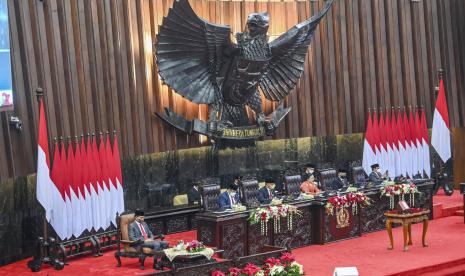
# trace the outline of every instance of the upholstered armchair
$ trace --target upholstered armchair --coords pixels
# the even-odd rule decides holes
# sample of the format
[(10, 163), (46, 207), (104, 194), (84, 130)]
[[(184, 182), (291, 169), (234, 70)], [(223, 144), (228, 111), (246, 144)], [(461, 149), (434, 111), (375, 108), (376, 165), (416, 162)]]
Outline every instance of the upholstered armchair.
[(334, 180), (336, 180), (337, 176), (336, 170), (334, 169), (328, 169), (320, 172), (320, 175), (321, 189), (325, 191), (330, 191), (334, 190), (332, 186)]
[(354, 186), (359, 187), (362, 185), (363, 185), (368, 182), (368, 178), (363, 168), (364, 167), (358, 166), (352, 168), (352, 178), (354, 185)]
[(220, 185), (218, 184), (207, 184), (200, 187), (200, 192), (202, 200), (202, 206), (204, 210), (204, 211), (208, 211), (215, 210), (219, 209), (219, 203), (218, 201), (220, 193)]
[[(121, 265), (121, 257), (130, 258), (139, 258), (140, 269), (145, 269), (145, 258), (148, 256), (152, 256), (157, 255), (161, 257), (164, 255), (163, 251), (155, 251), (150, 248), (143, 248), (137, 249), (133, 247), (134, 241), (129, 240), (128, 230), (129, 226), (135, 219), (134, 213), (124, 213), (120, 216), (117, 216), (117, 250), (115, 253), (115, 257), (117, 261), (117, 266), (120, 267)], [(154, 235), (154, 239), (158, 239), (163, 240), (165, 236), (161, 235)]]
[(255, 179), (249, 179), (245, 180), (241, 180), (241, 188), (242, 194), (241, 196), (242, 204), (249, 208), (254, 208), (259, 206), (260, 204), (258, 200), (259, 189), (259, 185), (257, 180)]
[(296, 195), (300, 194), (300, 186), (302, 182), (301, 176), (299, 175), (292, 175), (288, 176), (284, 176), (284, 191), (286, 195)]

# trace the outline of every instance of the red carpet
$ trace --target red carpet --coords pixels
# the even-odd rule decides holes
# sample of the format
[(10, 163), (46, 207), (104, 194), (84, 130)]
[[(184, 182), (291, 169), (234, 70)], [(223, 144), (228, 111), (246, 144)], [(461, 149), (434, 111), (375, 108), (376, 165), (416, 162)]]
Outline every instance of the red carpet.
[(463, 195), (459, 193), (461, 192), (458, 190), (454, 190), (454, 192), (451, 196), (447, 196), (445, 195), (443, 190), (441, 188), (433, 198), (433, 204), (439, 203), (443, 204), (445, 208), (453, 206), (462, 205), (463, 207)]
[[(33, 273), (27, 266), (27, 260), (23, 260), (0, 268), (0, 275), (4, 276), (33, 275), (94, 275), (98, 276), (105, 275), (141, 275), (153, 272), (152, 266), (153, 262), (151, 258), (147, 258), (145, 264), (147, 269), (143, 270), (139, 270), (138, 259), (122, 258), (122, 266), (118, 268), (114, 256), (115, 250), (103, 251), (104, 255), (101, 257), (95, 258), (89, 255), (70, 259), (69, 263), (62, 271), (56, 271), (48, 265), (44, 265), (41, 272)], [(177, 244), (178, 240), (182, 240), (189, 241), (196, 238), (196, 231), (191, 231), (187, 232), (168, 235), (164, 238), (172, 245)]]
[[(408, 252), (402, 252), (402, 230), (399, 226), (393, 230), (395, 250), (387, 250), (388, 238), (386, 231), (381, 231), (364, 235), (362, 237), (321, 246), (314, 246), (297, 249), (293, 251), (298, 261), (302, 263), (307, 274), (312, 276), (331, 275), (335, 267), (356, 266), (360, 274), (373, 276), (380, 275), (421, 275), (437, 268), (443, 263), (465, 260), (465, 225), (462, 217), (453, 216), (430, 221), (427, 236), (428, 248), (421, 247), (421, 238), (422, 224), (416, 224), (412, 226), (412, 236), (414, 244), (410, 247)], [(434, 274), (438, 275), (448, 275), (446, 274)]]
[[(412, 232), (414, 243), (407, 252), (402, 252), (402, 229), (398, 227), (393, 230), (395, 248), (391, 251), (387, 250), (388, 238), (386, 231), (381, 231), (363, 235), (362, 237), (321, 246), (316, 245), (292, 250), (297, 260), (303, 264), (307, 275), (317, 276), (322, 275), (332, 275), (335, 267), (348, 266), (356, 266), (362, 276), (391, 275), (423, 275), (427, 276), (448, 275), (465, 275), (465, 225), (462, 218), (450, 212), (450, 208), (459, 208), (463, 202), (462, 196), (457, 190), (450, 198), (439, 191), (438, 195), (434, 197), (435, 211), (439, 207), (442, 213), (441, 218), (430, 221), (427, 237), (429, 247), (425, 248), (421, 247), (421, 238), (422, 224), (412, 225)], [(114, 257), (114, 250), (104, 251), (104, 256), (97, 258), (87, 256), (70, 259), (70, 263), (61, 271), (56, 271), (47, 265), (40, 273), (32, 273), (27, 267), (27, 260), (20, 261), (0, 268), (0, 275), (122, 275), (141, 275), (152, 272), (152, 260), (147, 258), (145, 271), (139, 270), (137, 259), (128, 259), (122, 258), (122, 267), (118, 268)], [(188, 241), (196, 238), (196, 230), (182, 233), (165, 236), (172, 246), (180, 239)], [(446, 213), (449, 217), (443, 217)]]
[[(359, 238), (333, 243), (327, 245), (306, 247), (293, 250), (297, 260), (303, 264), (307, 275), (317, 276), (322, 275), (331, 275), (336, 266), (356, 266), (361, 275), (459, 275), (465, 274), (439, 274), (430, 274), (435, 270), (440, 270), (444, 272), (448, 269), (458, 269), (462, 273), (465, 268), (460, 266), (465, 264), (465, 225), (462, 217), (452, 216), (430, 221), (427, 238), (430, 247), (425, 248), (421, 247), (421, 224), (412, 225), (412, 232), (414, 243), (407, 252), (402, 252), (402, 235), (401, 228), (395, 228), (393, 231), (395, 247), (392, 251), (387, 250), (388, 238), (385, 231), (367, 234)], [(69, 265), (62, 271), (56, 271), (48, 267), (37, 273), (32, 273), (26, 266), (27, 260), (20, 261), (0, 268), (0, 275), (113, 275), (117, 274), (140, 275), (151, 271), (152, 260), (147, 259), (147, 269), (143, 271), (139, 270), (136, 259), (123, 259), (122, 267), (117, 268), (113, 255), (113, 251), (106, 251), (103, 257), (95, 258), (89, 256), (71, 259)], [(195, 238), (195, 231), (166, 236), (172, 245), (180, 239), (189, 240)]]
[(463, 198), (458, 189), (454, 191), (453, 195), (449, 196), (445, 195), (442, 189), (438, 191), (437, 195), (433, 197), (433, 214), (435, 219), (438, 218), (456, 215), (463, 215)]

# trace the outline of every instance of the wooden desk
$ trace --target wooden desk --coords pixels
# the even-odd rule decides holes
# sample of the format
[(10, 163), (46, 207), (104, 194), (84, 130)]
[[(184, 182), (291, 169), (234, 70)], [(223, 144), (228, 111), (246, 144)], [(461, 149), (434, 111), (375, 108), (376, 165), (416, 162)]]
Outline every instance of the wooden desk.
[(302, 217), (294, 217), (292, 230), (288, 230), (286, 226), (286, 220), (281, 220), (281, 233), (275, 233), (273, 222), (269, 221), (266, 235), (261, 235), (261, 224), (259, 223), (252, 225), (247, 220), (251, 211), (221, 213), (209, 212), (199, 213), (196, 215), (198, 239), (208, 246), (215, 247), (225, 250), (223, 254), (224, 258), (232, 258), (260, 253), (265, 246), (270, 245), (293, 248), (314, 244), (322, 244), (324, 235), (322, 229), (324, 210), (324, 202), (316, 200), (303, 200), (289, 203), (297, 207), (302, 213)]
[[(386, 227), (386, 218), (383, 214), (389, 210), (389, 198), (380, 196), (380, 187), (373, 187), (363, 191), (372, 199), (371, 205), (365, 208), (359, 208), (358, 214), (354, 215), (349, 207), (346, 226), (342, 227), (336, 216), (328, 216), (325, 212), (326, 198), (288, 202), (288, 203), (297, 206), (302, 213), (302, 218), (294, 218), (294, 227), (292, 231), (283, 231), (279, 233), (274, 233), (274, 226), (271, 220), (268, 224), (268, 232), (266, 236), (261, 235), (260, 223), (251, 226), (247, 219), (250, 214), (250, 210), (239, 212), (228, 213), (198, 212), (195, 218), (197, 222), (197, 238), (206, 245), (225, 250), (224, 254), (225, 258), (234, 258), (258, 253), (266, 245), (270, 245), (293, 248), (316, 244), (322, 244), (360, 236), (364, 233), (382, 230)], [(415, 207), (419, 207), (432, 210), (432, 181), (416, 184), (420, 192), (416, 197)], [(281, 230), (287, 229), (283, 220)]]
[(428, 227), (429, 216), (430, 210), (422, 209), (418, 209), (420, 210), (410, 213), (400, 213), (393, 211), (383, 213), (386, 218), (386, 227), (390, 240), (390, 244), (387, 250), (392, 250), (393, 246), (392, 223), (398, 223), (402, 224), (403, 228), (404, 247), (403, 251), (408, 251), (408, 245), (412, 245), (411, 225), (412, 223), (423, 222), (422, 244), (424, 248), (428, 246), (425, 239)]
[[(386, 226), (386, 218), (383, 214), (390, 210), (388, 197), (381, 197), (379, 187), (372, 187), (364, 190), (364, 192), (372, 201), (371, 205), (370, 205), (365, 208), (361, 209), (361, 226), (362, 234), (382, 230), (384, 230)], [(434, 182), (427, 181), (425, 182), (416, 184), (420, 194), (416, 194), (415, 199), (415, 206), (409, 206), (412, 207), (424, 208), (431, 210), (429, 217), (432, 219), (432, 197)], [(398, 197), (396, 195), (396, 205), (398, 201)]]
[(188, 231), (192, 230), (196, 228), (195, 216), (200, 210), (200, 206), (196, 205), (181, 205), (173, 207), (165, 208), (158, 208), (154, 211), (149, 210), (145, 212), (145, 220), (154, 234), (170, 234)]

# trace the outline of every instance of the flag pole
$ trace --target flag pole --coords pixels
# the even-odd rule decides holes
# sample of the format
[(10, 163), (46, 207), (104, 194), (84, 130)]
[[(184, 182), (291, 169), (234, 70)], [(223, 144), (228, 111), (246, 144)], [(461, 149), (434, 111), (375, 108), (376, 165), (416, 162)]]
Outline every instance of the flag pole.
[(443, 78), (444, 74), (444, 70), (441, 68), (439, 68), (438, 71), (438, 85), (435, 87), (434, 88), (433, 94), (434, 100), (434, 104), (436, 103), (439, 91), (439, 84), (440, 82)]
[[(444, 74), (444, 70), (441, 68), (439, 68), (438, 71), (438, 84), (435, 88), (433, 94), (434, 92), (434, 105), (436, 104), (439, 93), (439, 88), (441, 80), (443, 80)], [(439, 173), (442, 175), (444, 171), (445, 162), (443, 162), (442, 158), (438, 158), (440, 167), (439, 168)]]
[[(35, 93), (36, 91), (37, 104), (38, 102), (39, 108), (40, 106), (40, 102), (43, 101), (44, 92), (42, 88), (41, 87), (37, 87)], [(43, 220), (43, 236), (44, 240), (47, 240), (48, 236), (48, 223), (46, 218), (44, 215)], [(50, 145), (49, 136), (48, 138), (47, 136), (47, 141), (50, 147)], [(44, 115), (46, 118), (45, 105), (44, 107)], [(50, 161), (52, 161), (51, 159)], [(49, 157), (50, 159), (50, 156)]]

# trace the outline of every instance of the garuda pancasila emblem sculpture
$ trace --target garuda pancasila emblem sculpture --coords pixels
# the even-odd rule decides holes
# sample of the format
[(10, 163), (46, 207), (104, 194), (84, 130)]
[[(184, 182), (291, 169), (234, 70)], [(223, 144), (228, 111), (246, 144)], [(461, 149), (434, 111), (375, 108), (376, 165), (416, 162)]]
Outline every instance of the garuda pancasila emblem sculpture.
[[(327, 1), (324, 8), (311, 18), (296, 25), (273, 41), (268, 42), (267, 32), (269, 25), (268, 13), (253, 13), (248, 16), (245, 31), (236, 34), (237, 45), (231, 41), (231, 27), (209, 23), (197, 16), (187, 0), (176, 0), (163, 21), (157, 37), (156, 54), (158, 68), (162, 81), (184, 97), (197, 104), (207, 104), (209, 108), (209, 117), (207, 122), (196, 119), (190, 121), (169, 109), (165, 109), (165, 113), (156, 113), (159, 117), (178, 129), (190, 134), (194, 132), (206, 135), (214, 139), (254, 139), (264, 135), (272, 135), (280, 122), (291, 109), (280, 106), (268, 117), (263, 113), (260, 90), (268, 100), (280, 102), (294, 89), (303, 71), (308, 48), (317, 26), (332, 5), (333, 0)], [(255, 114), (255, 123), (251, 123), (247, 113), (247, 105)]]

